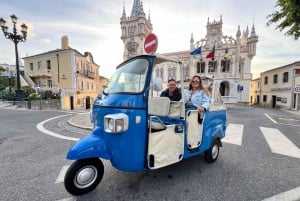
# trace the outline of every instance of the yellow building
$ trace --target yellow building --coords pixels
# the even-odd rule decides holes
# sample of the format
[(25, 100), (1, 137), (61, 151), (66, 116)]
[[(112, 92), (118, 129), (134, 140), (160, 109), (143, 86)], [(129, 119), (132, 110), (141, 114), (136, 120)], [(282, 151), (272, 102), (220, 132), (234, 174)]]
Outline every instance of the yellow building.
[(76, 109), (89, 109), (92, 102), (98, 95), (101, 90), (102, 92), (102, 86), (106, 83), (107, 79), (99, 76), (99, 66), (94, 61), (91, 53), (87, 52), (82, 54), (75, 49), (69, 47), (68, 37), (63, 35), (61, 42), (61, 49), (58, 49), (42, 53), (37, 55), (29, 56), (24, 58), (25, 76), (26, 80), (33, 80), (30, 82), (37, 91), (46, 91), (50, 90), (54, 93), (61, 93), (61, 109), (71, 110)]
[(250, 105), (259, 105), (260, 103), (260, 94), (261, 84), (261, 80), (260, 78), (256, 78), (256, 79), (251, 80), (250, 87), (250, 99), (249, 101)]

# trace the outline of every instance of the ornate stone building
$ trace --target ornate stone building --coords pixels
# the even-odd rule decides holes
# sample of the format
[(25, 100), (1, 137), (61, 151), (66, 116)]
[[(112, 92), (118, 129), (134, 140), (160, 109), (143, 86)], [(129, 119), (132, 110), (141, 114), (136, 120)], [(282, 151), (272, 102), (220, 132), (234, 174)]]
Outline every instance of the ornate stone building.
[[(225, 103), (249, 103), (250, 83), (252, 78), (251, 69), (251, 62), (256, 53), (256, 45), (258, 41), (258, 37), (256, 34), (254, 24), (249, 34), (248, 25), (242, 33), (238, 25), (235, 37), (224, 35), (222, 30), (223, 22), (221, 15), (220, 19), (211, 21), (208, 19), (206, 27), (207, 32), (204, 38), (195, 41), (193, 34), (191, 34), (190, 43), (190, 49), (176, 52), (162, 53), (166, 56), (176, 56), (180, 58), (184, 67), (184, 77), (187, 82), (193, 75), (197, 74), (203, 77), (213, 77), (215, 81), (214, 86), (218, 88)], [(149, 13), (148, 20), (146, 19), (142, 3), (138, 0), (134, 0), (130, 17), (126, 17), (125, 8), (123, 8), (123, 13), (121, 19), (121, 27), (122, 33), (121, 38), (124, 43), (124, 60), (136, 55), (145, 53), (143, 47), (145, 37), (153, 31)], [(179, 81), (179, 70), (170, 63), (165, 63), (161, 65), (165, 65), (156, 69), (155, 76), (163, 78), (165, 87), (168, 80), (172, 78)], [(200, 51), (195, 55), (191, 55), (191, 52), (199, 47)], [(208, 53), (214, 53), (208, 57)]]
[(124, 48), (123, 59), (125, 60), (134, 56), (142, 54), (145, 54), (144, 47), (144, 43), (146, 36), (150, 33), (152, 33), (152, 29), (153, 30), (150, 18), (150, 13), (147, 20), (143, 9), (143, 5), (141, 1), (139, 0), (134, 0), (133, 6), (132, 8), (131, 15), (127, 17), (125, 11), (125, 7), (123, 7), (123, 13), (120, 20), (121, 28), (121, 40), (122, 38), (124, 44)]

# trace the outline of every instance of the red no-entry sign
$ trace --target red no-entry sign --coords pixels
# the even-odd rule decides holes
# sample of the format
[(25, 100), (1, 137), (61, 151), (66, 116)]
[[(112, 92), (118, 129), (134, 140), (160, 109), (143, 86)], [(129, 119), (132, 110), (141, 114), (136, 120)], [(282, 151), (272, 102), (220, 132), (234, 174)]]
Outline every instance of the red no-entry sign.
[(150, 33), (145, 39), (144, 45), (144, 49), (146, 53), (150, 54), (156, 51), (158, 46), (158, 39), (156, 35), (152, 33)]

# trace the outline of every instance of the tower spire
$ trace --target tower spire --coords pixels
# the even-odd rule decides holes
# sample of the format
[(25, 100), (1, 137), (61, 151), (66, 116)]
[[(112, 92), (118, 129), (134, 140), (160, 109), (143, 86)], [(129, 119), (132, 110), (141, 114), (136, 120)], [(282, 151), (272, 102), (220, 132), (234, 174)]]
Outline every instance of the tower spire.
[(131, 17), (134, 17), (140, 14), (145, 14), (143, 9), (143, 5), (140, 0), (134, 0), (131, 13)]
[(148, 21), (151, 25), (150, 11), (150, 8), (149, 8)]
[(123, 0), (123, 2), (123, 12), (121, 17), (121, 21), (123, 19), (126, 19), (125, 4)]

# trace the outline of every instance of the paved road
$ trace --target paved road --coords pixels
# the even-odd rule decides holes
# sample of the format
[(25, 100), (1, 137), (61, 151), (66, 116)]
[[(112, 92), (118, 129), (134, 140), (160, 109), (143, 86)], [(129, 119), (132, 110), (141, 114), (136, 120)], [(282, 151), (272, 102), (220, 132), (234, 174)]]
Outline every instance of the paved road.
[[(71, 162), (64, 159), (68, 149), (74, 141), (88, 134), (90, 130), (72, 126), (68, 123), (90, 116), (88, 113), (68, 114), (59, 112), (23, 111), (10, 112), (0, 109), (1, 124), (0, 147), (0, 162), (1, 177), (0, 196), (5, 200), (44, 200), (65, 201), (102, 200), (106, 201), (115, 200), (137, 201), (142, 200), (181, 200), (193, 201), (206, 200), (255, 200), (259, 201), (270, 198), (270, 200), (279, 201), (284, 200), (288, 201), (300, 199), (300, 161), (299, 157), (300, 137), (299, 121), (300, 117), (296, 114), (280, 111), (256, 108), (236, 107), (228, 110), (228, 131), (221, 150), (220, 157), (214, 164), (206, 164), (202, 157), (195, 157), (174, 165), (151, 172), (143, 173), (127, 173), (118, 171), (111, 166), (110, 162), (104, 160), (105, 172), (103, 180), (94, 191), (86, 195), (78, 197), (73, 197), (66, 192), (63, 185), (63, 177)], [(51, 131), (57, 136), (52, 136), (36, 130), (36, 125), (41, 125), (41, 121), (45, 130)], [(283, 147), (283, 149), (274, 149), (277, 147)], [(277, 136), (278, 140), (271, 138)], [(59, 137), (71, 137), (65, 139)], [(276, 141), (282, 143), (276, 145)], [(77, 121), (78, 124), (86, 125)]]

